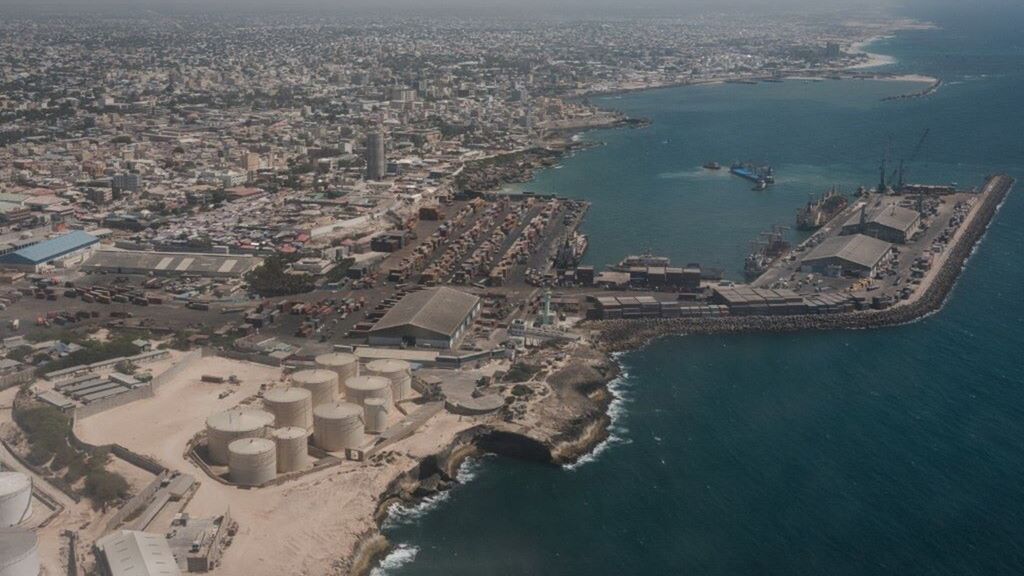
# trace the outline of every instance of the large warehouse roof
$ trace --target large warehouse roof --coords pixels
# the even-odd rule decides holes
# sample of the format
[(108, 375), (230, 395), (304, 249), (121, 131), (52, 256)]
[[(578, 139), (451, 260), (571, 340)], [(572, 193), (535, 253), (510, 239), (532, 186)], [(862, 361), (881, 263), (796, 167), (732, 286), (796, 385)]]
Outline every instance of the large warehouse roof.
[(0, 262), (11, 264), (41, 264), (70, 253), (97, 243), (98, 239), (94, 236), (83, 231), (74, 231), (67, 234), (26, 247), (0, 257)]
[(99, 250), (82, 267), (86, 270), (99, 270), (127, 274), (147, 274), (152, 273), (157, 275), (184, 274), (217, 277), (239, 276), (259, 265), (262, 260), (255, 256), (231, 254), (183, 253), (134, 251)]
[(97, 546), (103, 551), (112, 576), (180, 576), (180, 571), (165, 538), (159, 535), (135, 531), (124, 530), (119, 533), (109, 535), (97, 541)]
[(920, 217), (917, 211), (896, 205), (886, 207), (874, 215), (870, 220), (872, 222), (882, 226), (903, 232), (909, 232), (917, 223)]
[(477, 296), (464, 292), (445, 287), (439, 287), (415, 292), (406, 296), (381, 318), (373, 328), (371, 333), (403, 326), (412, 326), (451, 337), (456, 333), (459, 327), (471, 313), (479, 301)]
[(881, 240), (861, 234), (845, 236), (836, 236), (828, 238), (819, 245), (805, 258), (804, 262), (809, 263), (820, 260), (835, 258), (867, 268), (873, 268), (889, 250), (892, 245)]
[[(877, 209), (866, 218), (865, 223), (873, 223), (888, 228), (907, 233), (916, 225), (920, 217), (917, 211), (894, 204), (890, 204), (879, 209)], [(858, 211), (848, 219), (843, 228), (858, 226), (860, 223), (861, 216)]]

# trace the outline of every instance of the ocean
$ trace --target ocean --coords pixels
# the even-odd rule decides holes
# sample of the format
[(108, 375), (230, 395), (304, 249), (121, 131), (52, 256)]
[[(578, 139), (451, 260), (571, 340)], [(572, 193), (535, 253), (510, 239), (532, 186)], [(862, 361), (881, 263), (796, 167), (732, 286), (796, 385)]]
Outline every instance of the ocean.
[[(568, 469), (492, 456), (469, 461), (459, 475), (464, 482), (448, 493), (391, 517), (383, 532), (397, 547), (377, 572), (392, 575), (598, 575), (649, 574), (751, 575), (987, 575), (1024, 573), (1024, 365), (1017, 356), (1024, 348), (1024, 268), (1016, 258), (1024, 244), (1024, 197), (1019, 185), (1003, 206), (943, 310), (911, 325), (872, 331), (666, 338), (619, 358), (625, 373), (616, 383), (612, 437), (595, 454)], [(773, 224), (788, 224), (808, 195), (835, 185), (846, 191), (878, 182), (878, 165), (888, 146), (894, 158), (909, 156), (926, 128), (929, 134), (907, 170), (909, 180), (977, 186), (993, 170), (1024, 177), (1024, 42), (1016, 28), (1018, 10), (1011, 17), (934, 15), (941, 29), (904, 32), (870, 46), (898, 60), (884, 70), (940, 76), (946, 83), (931, 97), (885, 102), (882, 97), (917, 90), (922, 85), (859, 80), (671, 88), (596, 99), (596, 103), (653, 120), (649, 128), (596, 131), (584, 137), (604, 145), (579, 152), (520, 188), (586, 198), (594, 203), (583, 228), (592, 238), (587, 260), (598, 267), (644, 249), (740, 276), (748, 242)], [(744, 180), (699, 168), (709, 160), (770, 162), (778, 174), (777, 186), (755, 193)]]

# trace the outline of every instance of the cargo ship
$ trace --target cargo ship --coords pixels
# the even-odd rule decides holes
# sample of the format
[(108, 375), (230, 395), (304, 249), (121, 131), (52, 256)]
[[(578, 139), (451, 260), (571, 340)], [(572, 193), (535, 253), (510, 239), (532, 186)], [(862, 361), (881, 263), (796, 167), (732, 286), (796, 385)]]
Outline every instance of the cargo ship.
[(762, 233), (760, 239), (752, 244), (752, 250), (745, 259), (744, 266), (744, 273), (748, 281), (755, 279), (765, 272), (774, 262), (789, 250), (790, 245), (784, 238), (783, 231), (787, 228), (780, 226), (774, 226), (771, 231)]
[(796, 229), (801, 230), (815, 230), (820, 228), (845, 209), (849, 204), (848, 199), (833, 187), (819, 198), (812, 197), (805, 206), (799, 209), (796, 216)]
[(758, 166), (746, 163), (742, 163), (736, 162), (730, 168), (730, 172), (735, 175), (754, 182), (763, 187), (774, 183), (775, 181), (773, 168), (770, 165)]

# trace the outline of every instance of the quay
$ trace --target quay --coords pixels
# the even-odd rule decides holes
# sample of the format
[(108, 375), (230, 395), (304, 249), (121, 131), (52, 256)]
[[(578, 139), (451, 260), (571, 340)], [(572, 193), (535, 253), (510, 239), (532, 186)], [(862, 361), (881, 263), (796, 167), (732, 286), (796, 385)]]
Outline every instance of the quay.
[(633, 349), (658, 336), (674, 334), (716, 334), (754, 332), (788, 332), (806, 330), (823, 330), (873, 328), (898, 325), (914, 321), (941, 308), (955, 284), (965, 263), (1014, 184), (1014, 180), (1006, 175), (997, 175), (989, 178), (979, 194), (979, 202), (952, 239), (951, 245), (931, 273), (925, 276), (921, 284), (923, 288), (917, 295), (885, 309), (857, 309), (828, 314), (799, 313), (795, 314), (760, 314), (747, 316), (728, 314), (713, 316), (666, 318), (645, 318), (637, 320), (604, 320), (591, 323), (598, 333), (599, 346), (609, 351)]

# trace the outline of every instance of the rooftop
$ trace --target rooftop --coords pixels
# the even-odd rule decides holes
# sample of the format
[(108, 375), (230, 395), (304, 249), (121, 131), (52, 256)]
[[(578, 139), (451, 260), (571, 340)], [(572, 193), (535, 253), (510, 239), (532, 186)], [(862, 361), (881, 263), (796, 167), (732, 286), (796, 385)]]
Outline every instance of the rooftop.
[(890, 248), (890, 244), (881, 240), (861, 234), (845, 236), (836, 236), (828, 238), (819, 245), (804, 259), (805, 263), (830, 258), (838, 258), (868, 268), (874, 267)]
[(477, 296), (447, 287), (440, 287), (415, 292), (406, 296), (381, 318), (371, 331), (372, 333), (403, 326), (413, 326), (441, 334), (453, 336), (463, 322), (480, 300)]

